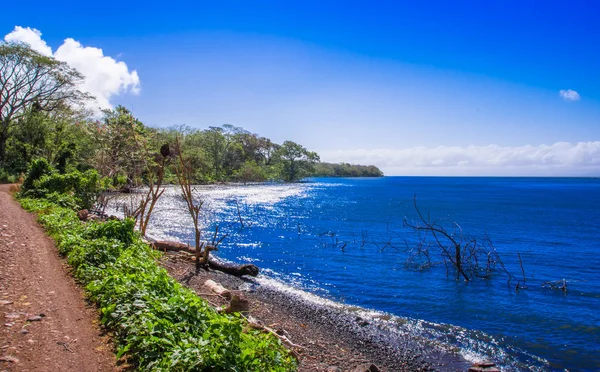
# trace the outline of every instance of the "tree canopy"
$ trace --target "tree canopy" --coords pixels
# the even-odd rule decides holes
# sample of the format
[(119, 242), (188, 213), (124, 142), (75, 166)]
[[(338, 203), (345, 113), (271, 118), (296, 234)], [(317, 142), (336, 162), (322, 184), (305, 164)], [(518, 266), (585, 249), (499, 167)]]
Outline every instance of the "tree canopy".
[(10, 135), (10, 128), (15, 125), (31, 111), (40, 112), (52, 112), (62, 107), (91, 98), (77, 89), (83, 77), (80, 73), (69, 67), (66, 63), (58, 61), (51, 57), (42, 55), (25, 44), (17, 43), (0, 43), (0, 165), (4, 165), (6, 154), (6, 143)]

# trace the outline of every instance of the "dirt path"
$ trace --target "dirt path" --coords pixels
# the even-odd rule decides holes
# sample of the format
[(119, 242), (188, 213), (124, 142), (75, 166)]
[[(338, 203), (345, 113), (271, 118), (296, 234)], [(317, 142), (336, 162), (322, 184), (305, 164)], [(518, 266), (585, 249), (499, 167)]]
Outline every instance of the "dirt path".
[(96, 309), (86, 304), (83, 293), (68, 273), (64, 260), (60, 258), (52, 242), (37, 224), (35, 216), (24, 211), (8, 193), (9, 185), (0, 185), (0, 317), (0, 371), (113, 371), (117, 369), (111, 345), (106, 337), (101, 335)]

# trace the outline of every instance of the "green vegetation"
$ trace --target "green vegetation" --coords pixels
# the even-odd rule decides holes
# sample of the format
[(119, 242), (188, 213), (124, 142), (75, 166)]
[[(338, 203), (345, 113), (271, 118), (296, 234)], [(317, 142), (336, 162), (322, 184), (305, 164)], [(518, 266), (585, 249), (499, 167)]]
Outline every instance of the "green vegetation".
[(118, 348), (118, 357), (124, 355), (141, 370), (174, 371), (291, 371), (296, 369), (296, 362), (276, 337), (247, 328), (245, 320), (236, 315), (223, 315), (172, 278), (155, 263), (160, 253), (151, 249), (134, 231), (134, 221), (130, 219), (82, 224), (72, 209), (63, 207), (44, 198), (36, 199), (24, 197), (19, 200), (25, 209), (38, 213), (40, 222), (57, 242), (60, 253), (66, 256), (77, 280), (85, 286), (89, 298), (96, 303), (101, 310), (101, 323), (114, 334)]
[(319, 177), (382, 177), (383, 173), (380, 169), (372, 165), (367, 166), (363, 165), (356, 165), (345, 163), (334, 164), (321, 162), (315, 165), (313, 175)]

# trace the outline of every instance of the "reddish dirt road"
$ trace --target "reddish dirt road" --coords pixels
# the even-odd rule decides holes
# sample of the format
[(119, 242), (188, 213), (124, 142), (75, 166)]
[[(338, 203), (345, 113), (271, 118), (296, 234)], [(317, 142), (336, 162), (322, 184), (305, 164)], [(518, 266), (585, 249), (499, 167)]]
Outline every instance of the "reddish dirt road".
[(99, 327), (97, 310), (86, 303), (82, 290), (78, 288), (69, 274), (66, 264), (59, 256), (53, 243), (36, 222), (35, 216), (24, 211), (8, 193), (9, 185), (0, 185), (0, 371), (113, 371), (117, 369), (112, 346), (106, 337), (102, 335)]

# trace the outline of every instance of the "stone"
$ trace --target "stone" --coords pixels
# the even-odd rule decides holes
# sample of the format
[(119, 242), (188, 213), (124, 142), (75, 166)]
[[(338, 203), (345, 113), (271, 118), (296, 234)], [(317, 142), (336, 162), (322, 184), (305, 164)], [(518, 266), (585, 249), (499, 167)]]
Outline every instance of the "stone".
[(85, 221), (88, 219), (89, 211), (87, 209), (83, 209), (77, 212), (77, 216), (81, 221)]
[(495, 367), (495, 363), (487, 361), (483, 361), (481, 362), (477, 362), (473, 364), (473, 367), (482, 367), (484, 368)]
[(223, 311), (226, 313), (230, 313), (237, 312), (244, 313), (249, 311), (249, 303), (248, 301), (243, 295), (239, 294), (234, 294), (231, 298), (230, 302), (226, 309)]
[(8, 305), (13, 303), (13, 301), (5, 300), (0, 300), (0, 305)]
[(483, 361), (481, 362), (477, 362), (473, 364), (473, 366), (468, 369), (468, 372), (500, 372), (500, 371), (495, 365), (495, 363), (487, 361)]
[(335, 366), (330, 366), (327, 368), (327, 372), (342, 372), (342, 371), (339, 367)]
[(380, 369), (375, 365), (371, 363), (365, 363), (367, 364), (362, 364), (355, 368), (353, 372), (380, 372)]
[(18, 363), (19, 361), (20, 360), (15, 357), (7, 355), (0, 357), (0, 361), (2, 361), (14, 363)]
[(27, 318), (27, 321), (33, 322), (34, 321), (41, 321), (42, 319), (42, 317), (38, 315), (34, 315), (36, 316), (31, 316)]

